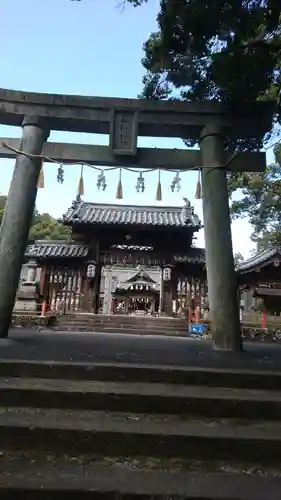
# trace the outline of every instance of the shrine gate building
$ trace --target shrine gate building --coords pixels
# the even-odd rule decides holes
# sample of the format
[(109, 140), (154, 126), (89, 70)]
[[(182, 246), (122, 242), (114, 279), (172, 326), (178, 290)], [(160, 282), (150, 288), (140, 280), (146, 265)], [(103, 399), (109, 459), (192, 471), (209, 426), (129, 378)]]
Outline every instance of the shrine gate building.
[(129, 313), (139, 312), (171, 316), (176, 313), (188, 314), (188, 309), (198, 307), (202, 313), (206, 288), (205, 251), (193, 246), (194, 234), (202, 227), (199, 219), (188, 201), (181, 207), (137, 206), (101, 204), (84, 202), (78, 197), (63, 217), (63, 223), (71, 227), (71, 239), (67, 241), (35, 241), (26, 248), (26, 259), (41, 269), (40, 278), (40, 293), (49, 310), (66, 313), (76, 312), (111, 313)]

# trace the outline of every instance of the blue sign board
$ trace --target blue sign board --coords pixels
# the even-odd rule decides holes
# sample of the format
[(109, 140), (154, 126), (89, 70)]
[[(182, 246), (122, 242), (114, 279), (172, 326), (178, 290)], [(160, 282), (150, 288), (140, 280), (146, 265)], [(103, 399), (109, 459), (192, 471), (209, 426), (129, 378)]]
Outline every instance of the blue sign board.
[(189, 327), (189, 331), (190, 333), (202, 336), (206, 333), (207, 333), (208, 329), (208, 325), (206, 324), (198, 324), (190, 323)]

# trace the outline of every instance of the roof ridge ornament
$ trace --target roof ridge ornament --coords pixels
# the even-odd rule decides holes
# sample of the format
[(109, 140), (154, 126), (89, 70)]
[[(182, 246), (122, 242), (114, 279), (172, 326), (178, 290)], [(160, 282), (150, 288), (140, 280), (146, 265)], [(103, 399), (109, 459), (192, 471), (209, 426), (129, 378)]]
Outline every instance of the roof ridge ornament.
[(183, 208), (182, 206), (181, 214), (184, 221), (186, 223), (191, 219), (189, 218), (193, 215), (192, 213), (192, 209), (190, 201), (186, 198), (185, 197), (183, 198), (184, 204)]
[(72, 210), (76, 210), (79, 206), (79, 205), (83, 203), (81, 197), (80, 193), (79, 195), (78, 193), (75, 199), (76, 200), (73, 200), (71, 207)]
[(194, 210), (194, 206), (192, 206), (190, 201), (186, 198), (185, 197), (183, 198), (184, 204), (183, 208), (182, 206), (181, 214), (185, 224), (190, 225), (199, 226), (201, 229), (201, 222), (197, 214), (195, 214)]

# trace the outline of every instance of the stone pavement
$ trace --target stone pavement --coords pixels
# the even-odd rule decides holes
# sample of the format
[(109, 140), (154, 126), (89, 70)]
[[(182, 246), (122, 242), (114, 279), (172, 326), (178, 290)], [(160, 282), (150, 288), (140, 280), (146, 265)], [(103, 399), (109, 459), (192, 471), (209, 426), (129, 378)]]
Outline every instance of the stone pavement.
[(281, 345), (250, 342), (244, 342), (244, 352), (237, 354), (213, 351), (211, 341), (183, 338), (177, 338), (161, 336), (147, 336), (124, 334), (87, 333), (53, 332), (41, 332), (33, 330), (19, 329), (10, 330), (9, 338), (0, 340), (0, 358), (7, 359), (45, 360), (114, 363), (130, 363), (158, 365), (212, 367), (216, 368), (233, 368), (264, 369), (277, 370), (281, 369)]

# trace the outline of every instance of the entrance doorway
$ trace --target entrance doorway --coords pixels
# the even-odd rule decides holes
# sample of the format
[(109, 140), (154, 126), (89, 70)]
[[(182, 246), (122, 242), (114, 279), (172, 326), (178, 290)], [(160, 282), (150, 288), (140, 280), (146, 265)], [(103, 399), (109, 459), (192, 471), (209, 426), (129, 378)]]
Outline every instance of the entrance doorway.
[(153, 314), (156, 312), (156, 308), (157, 306), (155, 298), (147, 297), (129, 297), (128, 312), (132, 314), (141, 314), (139, 313), (148, 314)]
[(156, 293), (152, 295), (136, 294), (131, 293), (129, 294), (115, 295), (114, 299), (114, 304), (113, 311), (118, 314), (141, 315), (157, 315), (159, 311), (159, 294)]

